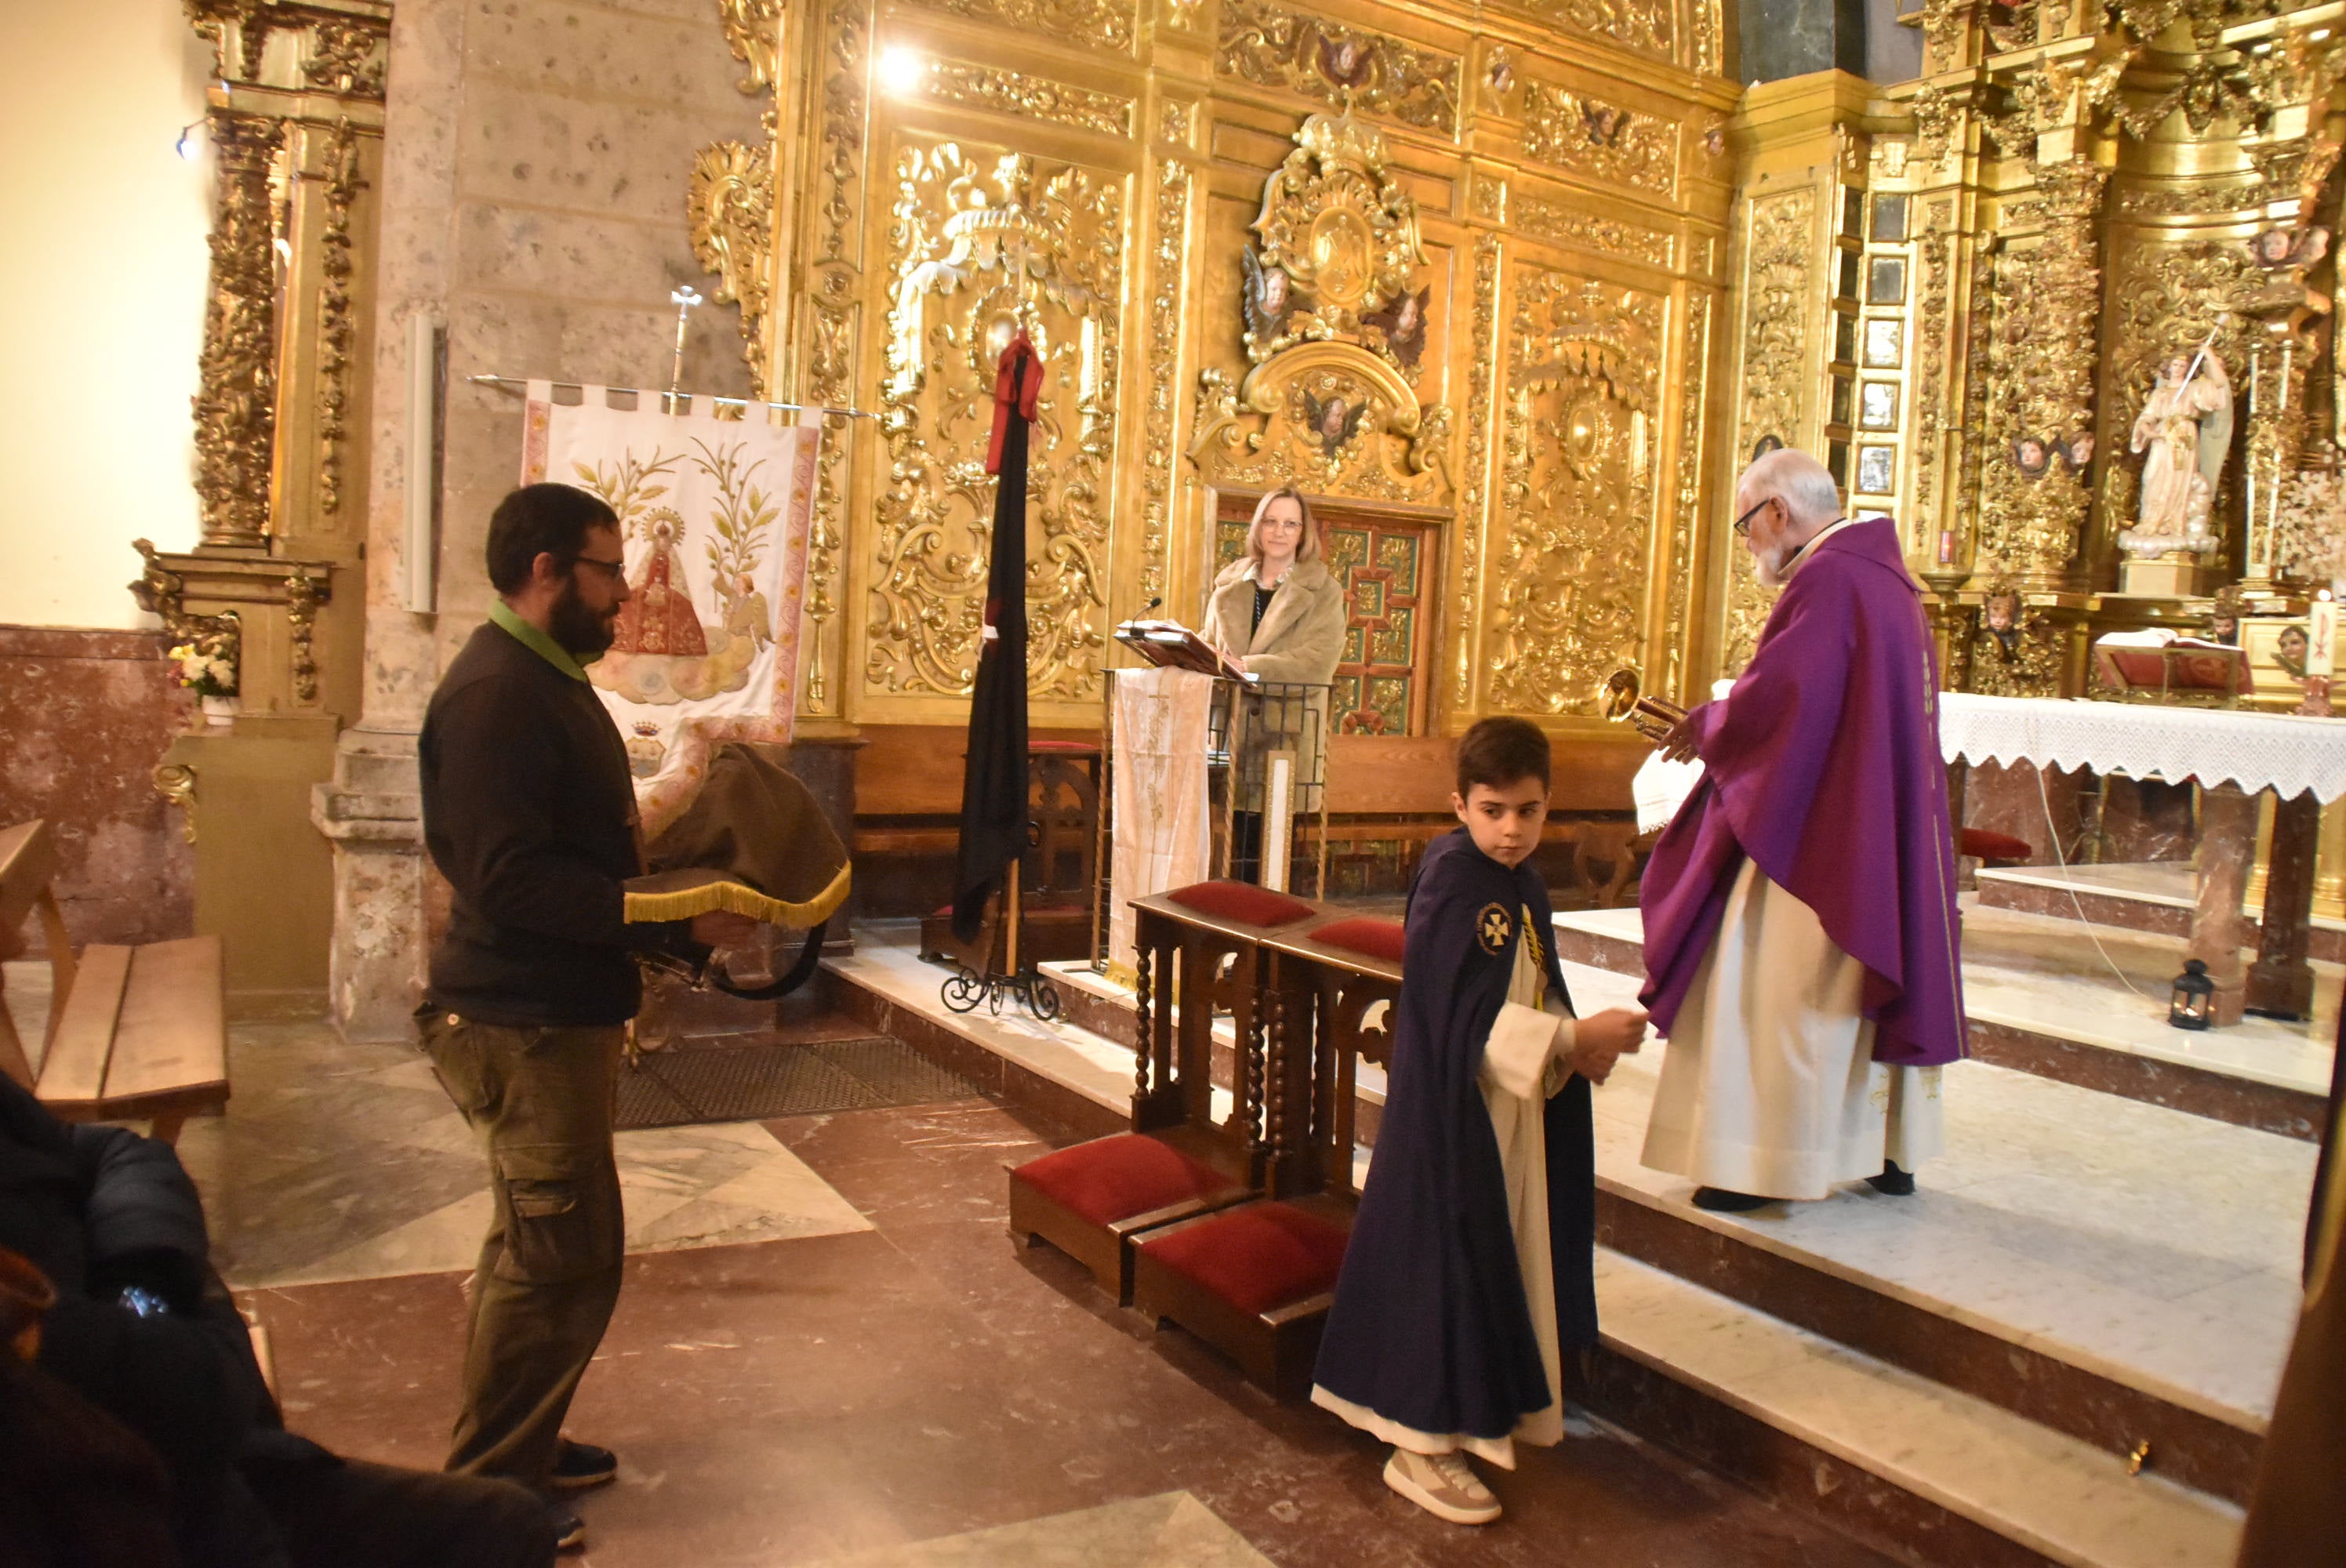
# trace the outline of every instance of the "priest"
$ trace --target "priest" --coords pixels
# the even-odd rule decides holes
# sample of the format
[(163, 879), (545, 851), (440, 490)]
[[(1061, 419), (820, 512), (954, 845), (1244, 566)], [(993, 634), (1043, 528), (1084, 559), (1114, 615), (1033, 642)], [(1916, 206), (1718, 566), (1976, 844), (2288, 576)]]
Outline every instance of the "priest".
[(1735, 531), (1753, 555), (1762, 584), (1782, 589), (1749, 663), (1727, 697), (1696, 708), (1662, 744), (1669, 756), (1701, 760), (1704, 774), (1658, 843), (1642, 883), (1647, 980), (1640, 997), (1668, 1042), (1642, 1157), (1647, 1166), (1695, 1180), (1697, 1206), (1723, 1212), (1828, 1196), (1835, 1184), (1863, 1178), (1884, 1195), (1911, 1194), (1915, 1167), (1941, 1147), (1940, 1068), (1964, 1054), (1953, 855), (1937, 723), (1936, 671), (1927, 624), (1890, 519), (1846, 520), (1830, 472), (1807, 453), (1781, 448), (1754, 462), (1737, 485)]

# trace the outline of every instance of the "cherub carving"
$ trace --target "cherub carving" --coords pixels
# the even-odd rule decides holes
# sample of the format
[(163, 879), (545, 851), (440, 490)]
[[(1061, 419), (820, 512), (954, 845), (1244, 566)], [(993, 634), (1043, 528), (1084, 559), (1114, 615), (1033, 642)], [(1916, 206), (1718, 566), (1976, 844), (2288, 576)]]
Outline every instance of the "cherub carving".
[(1413, 292), (1404, 290), (1379, 310), (1363, 313), (1361, 319), (1364, 326), (1374, 326), (1383, 331), (1386, 346), (1399, 361), (1410, 370), (1415, 371), (1426, 341), (1426, 312), (1431, 292), (1430, 285)]
[(1289, 318), (1309, 307), (1282, 267), (1265, 266), (1251, 247), (1241, 253), (1246, 276), (1243, 306), (1249, 330), (1258, 342), (1266, 343), (1286, 333)]
[(1332, 462), (1343, 447), (1352, 441), (1367, 409), (1366, 402), (1351, 400), (1340, 394), (1322, 402), (1307, 390), (1301, 393), (1311, 430), (1321, 445), (1323, 455)]

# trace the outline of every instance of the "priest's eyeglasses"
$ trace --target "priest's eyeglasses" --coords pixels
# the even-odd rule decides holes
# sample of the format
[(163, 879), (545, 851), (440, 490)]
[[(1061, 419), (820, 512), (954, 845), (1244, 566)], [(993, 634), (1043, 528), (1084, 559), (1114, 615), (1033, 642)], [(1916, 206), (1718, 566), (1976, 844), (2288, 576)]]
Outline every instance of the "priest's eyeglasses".
[(575, 565), (590, 565), (598, 569), (604, 574), (607, 582), (617, 583), (624, 580), (626, 566), (624, 559), (617, 561), (607, 561), (582, 555), (575, 558)]
[(1752, 521), (1760, 512), (1775, 501), (1776, 497), (1770, 496), (1763, 499), (1740, 515), (1731, 525), (1733, 533), (1739, 537), (1749, 537)]

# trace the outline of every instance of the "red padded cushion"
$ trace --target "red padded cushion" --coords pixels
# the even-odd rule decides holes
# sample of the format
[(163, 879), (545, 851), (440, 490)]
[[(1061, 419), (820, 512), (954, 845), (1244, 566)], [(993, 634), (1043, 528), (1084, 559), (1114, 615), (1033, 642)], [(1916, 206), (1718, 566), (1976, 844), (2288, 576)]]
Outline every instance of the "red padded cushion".
[(2033, 847), (2025, 841), (2009, 835), (1974, 828), (1965, 828), (1961, 830), (1959, 844), (1960, 854), (1984, 860), (2025, 860), (2033, 857)]
[(1243, 881), (1218, 880), (1175, 890), (1165, 895), (1173, 901), (1213, 918), (1261, 926), (1278, 926), (1290, 923), (1314, 913), (1311, 904)]
[(1402, 961), (1404, 951), (1404, 930), (1401, 921), (1367, 917), (1353, 917), (1337, 921), (1308, 933), (1318, 942), (1358, 952), (1381, 961), (1398, 964)]
[(1128, 1133), (1115, 1135), (1043, 1156), (1014, 1169), (1012, 1175), (1086, 1220), (1105, 1226), (1194, 1198), (1229, 1192), (1239, 1185), (1226, 1176), (1151, 1137)]
[(1245, 1205), (1140, 1243), (1146, 1253), (1245, 1313), (1257, 1315), (1333, 1288), (1344, 1253), (1349, 1232), (1328, 1219), (1278, 1201)]

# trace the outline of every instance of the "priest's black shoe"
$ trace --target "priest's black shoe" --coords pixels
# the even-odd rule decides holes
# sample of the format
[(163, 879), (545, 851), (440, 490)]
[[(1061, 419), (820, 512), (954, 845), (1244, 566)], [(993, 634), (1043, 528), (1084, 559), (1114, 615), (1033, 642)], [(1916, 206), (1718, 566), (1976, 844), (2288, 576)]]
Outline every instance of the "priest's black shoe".
[(586, 1531), (583, 1521), (564, 1503), (559, 1502), (548, 1502), (545, 1506), (555, 1535), (556, 1551), (565, 1553), (582, 1551), (586, 1545)]
[(616, 1479), (617, 1461), (612, 1451), (566, 1438), (561, 1441), (549, 1480), (550, 1486), (559, 1491), (578, 1491), (604, 1485)]
[(1893, 1161), (1886, 1161), (1882, 1173), (1865, 1178), (1876, 1191), (1887, 1196), (1912, 1196), (1915, 1190), (1914, 1174), (1904, 1170)]
[(1778, 1200), (1767, 1196), (1742, 1193), (1706, 1186), (1698, 1187), (1692, 1199), (1695, 1207), (1711, 1212), (1739, 1213), (1755, 1210)]

